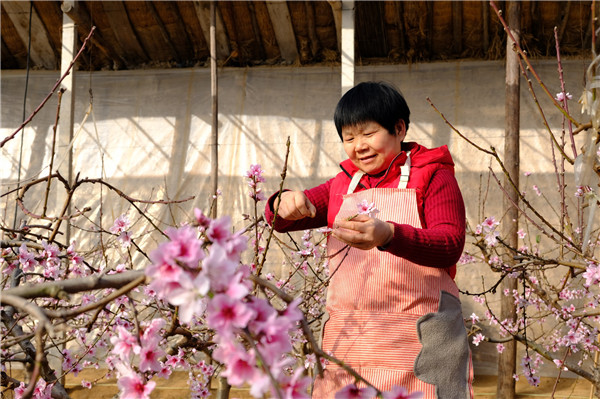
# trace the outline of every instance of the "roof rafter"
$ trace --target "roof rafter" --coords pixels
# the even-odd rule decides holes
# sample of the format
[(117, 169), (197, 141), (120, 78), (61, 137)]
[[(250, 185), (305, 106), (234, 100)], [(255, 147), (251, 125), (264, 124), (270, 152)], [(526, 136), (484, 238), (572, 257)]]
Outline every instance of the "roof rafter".
[(122, 1), (108, 1), (102, 3), (103, 8), (108, 17), (108, 20), (118, 42), (126, 53), (125, 56), (129, 59), (142, 59), (145, 63), (150, 59), (140, 42), (136, 32), (132, 26), (128, 16), (128, 14)]
[[(58, 61), (48, 38), (48, 34), (40, 18), (34, 8), (32, 8), (31, 23), (31, 58), (34, 64), (43, 65), (44, 68), (52, 70), (57, 68)], [(2, 2), (2, 6), (10, 19), (24, 44), (26, 49), (28, 47), (29, 37), (29, 18), (30, 2), (22, 2), (12, 1), (10, 2)]]
[(158, 13), (152, 1), (146, 2), (149, 11), (160, 30), (162, 36), (169, 49), (172, 54), (173, 58), (177, 59), (177, 61), (181, 63), (183, 59), (182, 55), (178, 52), (174, 45), (170, 35)]
[(281, 57), (288, 63), (295, 63), (299, 56), (296, 40), (287, 3), (286, 2), (272, 1), (267, 1), (266, 4), (268, 12), (271, 18), (276, 39), (280, 48)]
[[(216, 45), (217, 59), (226, 59), (230, 54), (229, 40), (225, 31), (223, 21), (217, 6), (216, 19)], [(194, 1), (195, 10), (205, 39), (207, 43), (210, 43), (210, 17), (209, 2), (203, 1)]]
[(329, 5), (330, 4), (334, 18), (338, 47), (338, 51), (342, 50), (341, 49), (341, 27), (342, 9), (342, 5), (341, 1), (337, 0), (328, 0)]
[[(86, 9), (80, 5), (75, 1), (72, 7), (63, 6), (62, 9), (75, 23), (79, 31), (80, 35), (85, 36), (89, 33), (93, 25), (93, 23)], [(99, 30), (96, 30), (90, 39), (92, 44), (109, 59), (114, 61), (114, 69), (120, 69), (125, 63), (119, 52), (115, 51), (111, 46), (107, 46), (103, 37)]]

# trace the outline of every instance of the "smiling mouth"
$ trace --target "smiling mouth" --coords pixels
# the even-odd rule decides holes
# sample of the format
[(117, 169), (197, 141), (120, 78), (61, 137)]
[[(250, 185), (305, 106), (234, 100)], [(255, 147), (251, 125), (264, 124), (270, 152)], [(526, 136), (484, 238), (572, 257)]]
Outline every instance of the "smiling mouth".
[(368, 161), (374, 158), (377, 155), (372, 155), (368, 156), (359, 158), (360, 161), (363, 162)]

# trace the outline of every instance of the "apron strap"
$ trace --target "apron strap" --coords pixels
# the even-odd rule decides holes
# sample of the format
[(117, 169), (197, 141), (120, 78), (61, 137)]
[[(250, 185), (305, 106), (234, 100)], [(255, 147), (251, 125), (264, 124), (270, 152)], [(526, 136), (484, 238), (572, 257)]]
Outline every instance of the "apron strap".
[[(406, 189), (408, 181), (409, 181), (411, 164), (410, 155), (410, 150), (407, 153), (407, 158), (404, 164), (401, 168), (401, 175), (399, 180), (398, 189)], [(358, 185), (362, 177), (365, 173), (359, 170), (354, 175), (348, 188), (347, 194), (352, 194)]]
[(408, 151), (407, 154), (407, 158), (404, 164), (401, 168), (401, 175), (399, 181), (398, 188), (401, 189), (405, 189), (407, 188), (407, 184), (409, 180), (410, 174), (411, 162), (410, 155), (410, 151)]
[(352, 179), (350, 184), (348, 188), (347, 194), (352, 194), (358, 185), (362, 177), (365, 173), (359, 170), (359, 171), (356, 172)]

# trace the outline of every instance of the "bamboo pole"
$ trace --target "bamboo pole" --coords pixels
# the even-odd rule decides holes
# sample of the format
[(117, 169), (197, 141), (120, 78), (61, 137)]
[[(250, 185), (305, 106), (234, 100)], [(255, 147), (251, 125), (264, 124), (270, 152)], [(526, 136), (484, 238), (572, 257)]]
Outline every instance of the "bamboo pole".
[[(508, 37), (506, 51), (506, 65), (505, 136), (504, 154), (506, 169), (518, 188), (519, 182), (519, 150), (520, 106), (520, 81), (519, 56), (513, 48), (514, 43)], [(505, 350), (499, 355), (498, 368), (497, 397), (507, 399), (515, 399), (515, 380), (513, 376), (516, 372), (516, 341), (512, 340), (505, 344)], [(502, 235), (506, 241), (507, 245), (514, 248), (518, 248), (518, 209), (513, 204), (518, 204), (518, 193), (514, 190), (507, 190), (507, 194), (504, 198), (503, 207)], [(521, 6), (518, 1), (510, 1), (508, 5), (508, 25), (515, 40), (519, 42), (520, 32), (520, 12)], [(516, 320), (516, 307), (512, 295), (505, 296), (501, 295), (501, 320)], [(512, 293), (517, 287), (517, 280), (513, 278), (505, 278), (502, 283), (502, 292), (508, 290)], [(515, 262), (511, 253), (507, 251), (504, 255), (504, 263), (512, 266)], [(505, 177), (504, 186), (509, 187), (508, 177)]]
[[(218, 86), (216, 38), (216, 1), (210, 1), (210, 46), (211, 68), (211, 88), (212, 110), (212, 137), (211, 166), (212, 194), (216, 195), (218, 188)], [(216, 399), (229, 399), (230, 387), (225, 377), (219, 376), (217, 379), (217, 386)], [(211, 218), (217, 218), (217, 199), (215, 196), (211, 209)]]
[[(217, 70), (216, 34), (216, 1), (210, 1), (210, 43), (211, 65), (211, 87), (212, 109), (212, 124), (211, 163), (212, 195), (216, 195), (218, 188), (218, 98), (217, 85), (218, 81)], [(217, 213), (217, 199), (215, 198), (213, 206), (211, 208), (211, 217), (216, 219)]]

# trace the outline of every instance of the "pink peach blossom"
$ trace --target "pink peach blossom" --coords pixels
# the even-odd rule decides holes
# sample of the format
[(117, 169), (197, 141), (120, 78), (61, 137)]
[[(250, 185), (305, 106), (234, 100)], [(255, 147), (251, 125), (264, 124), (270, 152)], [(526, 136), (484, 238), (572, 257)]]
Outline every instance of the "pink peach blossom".
[(149, 399), (151, 393), (155, 387), (156, 382), (152, 381), (146, 381), (139, 375), (135, 373), (131, 373), (118, 379), (118, 386), (121, 392), (120, 399)]
[(231, 217), (227, 215), (217, 219), (212, 220), (209, 227), (206, 232), (207, 237), (214, 243), (216, 243), (220, 245), (224, 245), (231, 235), (230, 229), (231, 229)]
[(115, 220), (113, 226), (108, 230), (112, 233), (115, 234), (119, 234), (124, 231), (128, 229), (130, 225), (130, 221), (126, 214), (122, 214), (116, 219)]
[(241, 328), (245, 328), (250, 320), (254, 317), (255, 313), (253, 309), (244, 303), (240, 301), (223, 294), (218, 294), (209, 303), (207, 311), (207, 322), (209, 326), (222, 333), (229, 335), (233, 327)]

